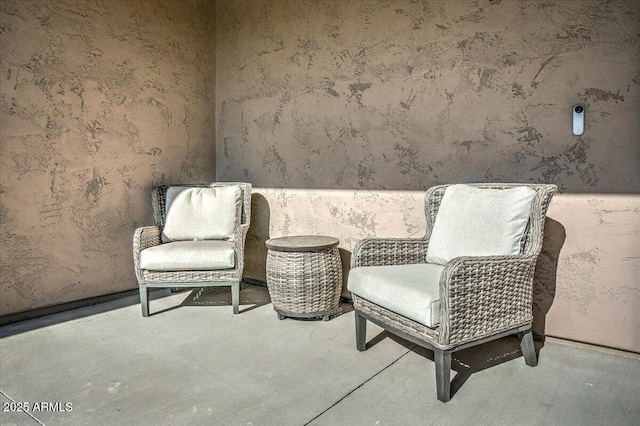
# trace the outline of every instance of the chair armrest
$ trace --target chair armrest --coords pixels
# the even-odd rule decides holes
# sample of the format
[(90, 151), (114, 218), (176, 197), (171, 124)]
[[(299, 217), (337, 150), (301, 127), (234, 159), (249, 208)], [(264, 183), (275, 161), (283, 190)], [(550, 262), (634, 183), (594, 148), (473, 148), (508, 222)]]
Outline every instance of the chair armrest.
[(358, 241), (353, 251), (351, 259), (351, 268), (363, 266), (371, 266), (394, 265), (424, 263), (426, 260), (426, 254), (429, 240), (421, 239), (396, 238), (382, 239), (371, 238)]
[(161, 244), (161, 240), (160, 238), (161, 232), (159, 226), (148, 226), (139, 228), (134, 232), (133, 243), (133, 250), (134, 266), (137, 278), (140, 282), (142, 278), (140, 271), (140, 252), (145, 249), (151, 247), (156, 246)]
[(440, 342), (446, 344), (456, 344), (476, 340), (532, 322), (532, 286), (537, 256), (521, 255), (501, 256), (459, 257), (448, 262), (442, 274), (440, 284)]
[(133, 240), (134, 248), (135, 251), (137, 247), (138, 252), (150, 247), (156, 246), (161, 244), (160, 234), (161, 236), (160, 228), (157, 226), (147, 226), (136, 229)]

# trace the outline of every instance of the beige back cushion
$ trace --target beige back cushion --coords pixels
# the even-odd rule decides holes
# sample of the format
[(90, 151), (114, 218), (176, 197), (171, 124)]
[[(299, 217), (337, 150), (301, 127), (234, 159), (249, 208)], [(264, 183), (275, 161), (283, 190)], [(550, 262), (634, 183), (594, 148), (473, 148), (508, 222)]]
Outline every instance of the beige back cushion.
[(489, 189), (479, 188), (468, 185), (452, 185), (446, 189), (438, 211), (429, 242), (426, 259), (428, 263), (445, 264), (456, 257), (465, 256), (515, 255), (520, 253), (521, 242), (525, 232), (536, 191), (526, 186), (507, 189)]
[(202, 188), (192, 188), (180, 189), (175, 195), (167, 210), (165, 225), (163, 231), (163, 239), (170, 241), (201, 240), (233, 240), (236, 224), (239, 219), (242, 199), (242, 192), (240, 186), (228, 186), (226, 187)]
[[(167, 214), (170, 208), (174, 198), (181, 192), (189, 187), (182, 187), (175, 186), (167, 188), (165, 200), (165, 224), (166, 220)], [(173, 241), (169, 238), (162, 231), (161, 238), (162, 244)]]

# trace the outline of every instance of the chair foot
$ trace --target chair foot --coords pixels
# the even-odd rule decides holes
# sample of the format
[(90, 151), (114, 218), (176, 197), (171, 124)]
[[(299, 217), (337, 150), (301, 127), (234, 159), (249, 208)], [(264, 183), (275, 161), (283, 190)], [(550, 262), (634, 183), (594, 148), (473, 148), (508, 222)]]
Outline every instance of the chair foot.
[(356, 344), (357, 350), (362, 351), (366, 351), (366, 318), (361, 315), (356, 309), (355, 312), (355, 322)]
[(523, 354), (526, 364), (533, 367), (537, 365), (537, 357), (534, 344), (532, 330), (530, 329), (524, 333), (520, 333), (520, 342), (521, 350)]
[(443, 350), (435, 349), (434, 354), (436, 373), (437, 399), (442, 402), (446, 402), (450, 400), (451, 396), (450, 388), (451, 386), (450, 380), (451, 364), (451, 353)]
[(149, 315), (149, 305), (148, 290), (146, 286), (142, 285), (139, 286), (140, 300), (143, 318), (144, 317), (148, 317)]
[(234, 282), (231, 286), (232, 296), (233, 314), (238, 314), (239, 312), (239, 301), (240, 283), (238, 282)]

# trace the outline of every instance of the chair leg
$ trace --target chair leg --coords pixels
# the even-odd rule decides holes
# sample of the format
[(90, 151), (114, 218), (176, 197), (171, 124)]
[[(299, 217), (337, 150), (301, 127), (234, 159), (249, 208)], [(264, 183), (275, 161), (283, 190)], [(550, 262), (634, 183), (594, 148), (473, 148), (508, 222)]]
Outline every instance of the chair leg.
[(148, 290), (146, 286), (144, 285), (140, 285), (139, 287), (140, 299), (142, 314), (143, 317), (148, 317), (149, 315), (149, 305)]
[(356, 342), (356, 346), (359, 351), (366, 351), (366, 318), (359, 314), (358, 310), (355, 310), (355, 324)]
[(438, 349), (434, 349), (434, 354), (436, 373), (437, 399), (442, 402), (446, 402), (450, 400), (450, 390), (451, 352)]
[(530, 329), (520, 336), (521, 338), (520, 342), (521, 350), (523, 354), (525, 361), (527, 365), (532, 367), (537, 365), (537, 358), (533, 339), (532, 330)]
[(239, 312), (239, 301), (240, 283), (238, 282), (233, 282), (231, 286), (232, 296), (233, 314), (238, 314)]

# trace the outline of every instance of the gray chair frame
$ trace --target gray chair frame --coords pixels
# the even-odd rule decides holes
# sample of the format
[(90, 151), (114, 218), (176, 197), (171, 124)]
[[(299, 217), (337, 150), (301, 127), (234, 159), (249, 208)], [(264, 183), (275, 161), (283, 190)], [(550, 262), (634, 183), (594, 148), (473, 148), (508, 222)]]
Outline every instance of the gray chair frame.
[[(215, 183), (207, 183), (164, 185), (154, 187), (152, 191), (152, 204), (154, 216), (155, 226), (147, 226), (138, 228), (134, 233), (133, 246), (134, 267), (139, 286), (142, 314), (146, 318), (149, 314), (149, 288), (184, 288), (222, 286), (231, 286), (233, 313), (239, 314), (239, 302), (240, 284), (244, 267), (244, 249), (247, 232), (250, 226), (251, 210), (251, 183), (217, 182)], [(240, 186), (242, 193), (242, 208), (237, 219), (234, 233), (235, 253), (235, 263), (234, 268), (229, 269), (198, 271), (157, 271), (140, 269), (140, 254), (143, 249), (162, 244), (161, 235), (166, 219), (165, 203), (167, 189), (174, 186), (189, 187), (211, 187)]]
[[(356, 346), (359, 351), (366, 351), (366, 324), (367, 320), (394, 334), (434, 352), (437, 398), (444, 403), (450, 400), (451, 356), (454, 352), (514, 334), (518, 335), (526, 365), (537, 366), (537, 360), (531, 327), (533, 319), (532, 310), (532, 297), (533, 279), (537, 258), (541, 250), (546, 212), (552, 197), (557, 190), (556, 185), (538, 184), (517, 184), (487, 183), (472, 185), (477, 187), (503, 189), (524, 186), (532, 187), (536, 193), (520, 254), (506, 256), (458, 257), (447, 263), (440, 279), (440, 323), (435, 329), (416, 322), (354, 294)], [(365, 239), (357, 243), (351, 258), (351, 268), (380, 265), (393, 265), (425, 263), (429, 240), (442, 198), (448, 185), (431, 187), (425, 194), (425, 208), (427, 223), (426, 236), (421, 239)]]

